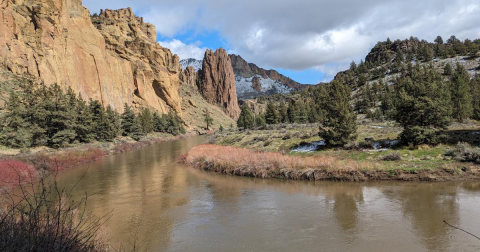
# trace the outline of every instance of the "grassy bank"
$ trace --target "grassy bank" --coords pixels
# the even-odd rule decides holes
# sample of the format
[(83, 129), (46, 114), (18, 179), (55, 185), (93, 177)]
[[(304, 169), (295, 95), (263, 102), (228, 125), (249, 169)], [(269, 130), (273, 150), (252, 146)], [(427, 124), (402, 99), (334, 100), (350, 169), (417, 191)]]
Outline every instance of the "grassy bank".
[(0, 187), (12, 187), (17, 185), (34, 181), (38, 176), (40, 171), (52, 172), (66, 169), (98, 160), (106, 157), (112, 155), (129, 151), (153, 144), (167, 141), (183, 139), (183, 138), (196, 135), (192, 133), (184, 135), (174, 136), (162, 133), (154, 133), (145, 137), (140, 141), (135, 141), (128, 137), (117, 138), (112, 142), (98, 142), (87, 144), (83, 144), (73, 145), (67, 148), (54, 149), (45, 147), (36, 148), (24, 150), (3, 148), (0, 149)]
[[(358, 127), (358, 137), (356, 142), (348, 145), (344, 148), (332, 149), (324, 149), (308, 153), (290, 152), (296, 146), (320, 141), (318, 134), (318, 125), (313, 124), (297, 125), (270, 125), (264, 130), (232, 131), (218, 132), (208, 140), (209, 144), (196, 147), (183, 157), (182, 161), (199, 169), (226, 174), (251, 177), (308, 180), (372, 181), (385, 180), (416, 181), (442, 181), (476, 179), (480, 179), (480, 166), (476, 162), (478, 148), (474, 148), (459, 150), (456, 144), (434, 146), (420, 146), (416, 148), (396, 147), (389, 149), (374, 149), (372, 143), (380, 141), (393, 140), (397, 138), (402, 129), (392, 122), (374, 122), (361, 118), (357, 123)], [(458, 139), (459, 135), (455, 134), (456, 140), (463, 141), (468, 141), (473, 133), (478, 127), (478, 123), (469, 122), (465, 124), (455, 124), (447, 131), (455, 133), (459, 130), (468, 130), (473, 131), (465, 135), (465, 139)]]
[(302, 180), (362, 181), (398, 180), (403, 181), (442, 181), (476, 179), (480, 179), (480, 166), (463, 163), (451, 160), (446, 160), (437, 163), (435, 167), (431, 165), (421, 166), (422, 160), (417, 162), (400, 160), (396, 161), (364, 160), (359, 160), (351, 158), (343, 158), (325, 153), (309, 155), (287, 155), (276, 152), (266, 152), (228, 146), (205, 144), (193, 148), (188, 154), (181, 157), (178, 161), (202, 170), (231, 175), (261, 178), (268, 178)]

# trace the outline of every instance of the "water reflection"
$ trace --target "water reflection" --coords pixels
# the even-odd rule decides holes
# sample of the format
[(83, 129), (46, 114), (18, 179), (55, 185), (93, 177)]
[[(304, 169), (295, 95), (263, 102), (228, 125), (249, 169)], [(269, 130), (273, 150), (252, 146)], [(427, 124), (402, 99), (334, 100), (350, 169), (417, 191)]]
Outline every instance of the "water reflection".
[(340, 183), (266, 180), (223, 176), (180, 166), (175, 163), (177, 156), (202, 142), (204, 138), (190, 138), (185, 140), (160, 144), (109, 158), (82, 168), (73, 169), (62, 175), (62, 185), (72, 186), (88, 170), (83, 180), (79, 183), (75, 192), (80, 196), (85, 192), (93, 194), (88, 200), (89, 208), (97, 217), (113, 212), (106, 225), (110, 232), (110, 241), (115, 244), (132, 242), (135, 235), (145, 251), (317, 251), (474, 251), (480, 250), (480, 243), (461, 233), (446, 227), (441, 223), (444, 219), (455, 225), (463, 227), (474, 233), (480, 233), (480, 182), (476, 181), (452, 183)]

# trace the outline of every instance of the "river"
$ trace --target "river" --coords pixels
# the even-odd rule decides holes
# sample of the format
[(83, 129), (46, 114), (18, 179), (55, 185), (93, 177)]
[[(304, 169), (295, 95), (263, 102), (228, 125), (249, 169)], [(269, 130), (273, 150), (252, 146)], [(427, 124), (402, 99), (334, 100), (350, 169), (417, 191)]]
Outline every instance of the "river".
[(351, 183), (266, 180), (226, 176), (204, 172), (176, 164), (176, 157), (204, 141), (205, 137), (195, 137), (182, 140), (162, 143), (107, 158), (84, 166), (71, 169), (60, 174), (60, 185), (69, 188), (79, 180), (73, 194), (79, 198), (88, 193), (88, 210), (98, 216), (111, 215), (105, 225), (111, 245), (128, 244), (137, 239), (142, 251), (480, 251), (480, 240), (443, 224), (443, 220), (480, 236), (480, 181), (437, 183), (384, 182), (380, 183)]

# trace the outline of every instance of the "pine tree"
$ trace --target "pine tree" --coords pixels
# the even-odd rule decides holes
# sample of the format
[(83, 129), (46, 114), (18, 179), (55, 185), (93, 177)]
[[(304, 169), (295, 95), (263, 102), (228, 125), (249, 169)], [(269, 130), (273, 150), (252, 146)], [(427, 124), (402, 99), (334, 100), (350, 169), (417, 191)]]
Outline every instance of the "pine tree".
[(238, 120), (237, 121), (237, 127), (240, 129), (253, 129), (255, 125), (254, 116), (252, 111), (250, 107), (245, 103), (241, 105), (241, 112)]
[(459, 122), (463, 122), (464, 120), (469, 118), (473, 114), (472, 101), (472, 96), (470, 88), (470, 78), (468, 73), (465, 69), (461, 64), (457, 63), (456, 69), (454, 74), (450, 83), (451, 96), (453, 109), (453, 118), (458, 120)]
[(168, 123), (165, 116), (160, 116), (156, 111), (153, 115), (154, 127), (154, 131), (156, 132), (160, 132), (164, 133), (167, 132)]
[(6, 103), (6, 113), (3, 118), (5, 125), (2, 132), (2, 143), (7, 146), (15, 148), (27, 148), (32, 146), (32, 133), (28, 130), (30, 125), (25, 119), (26, 110), (25, 105), (21, 103), (20, 98), (16, 92), (12, 91)]
[(145, 108), (142, 109), (139, 115), (142, 128), (143, 132), (148, 133), (150, 133), (154, 131), (154, 123), (153, 116), (150, 110), (150, 109), (145, 107)]
[(265, 118), (266, 117), (262, 114), (260, 114), (255, 117), (255, 126), (260, 129), (265, 129), (267, 125)]
[(444, 75), (448, 76), (452, 76), (453, 74), (453, 69), (450, 63), (447, 63), (444, 68)]
[(273, 102), (268, 102), (265, 114), (265, 119), (267, 124), (275, 124), (279, 123), (280, 116), (275, 105), (274, 106)]
[(141, 127), (142, 126), (138, 125), (137, 124), (136, 116), (135, 114), (127, 104), (125, 104), (124, 107), (124, 112), (122, 113), (121, 120), (121, 127), (123, 132), (123, 136), (132, 136), (134, 132), (137, 133), (139, 127), (140, 129)]
[(73, 127), (76, 133), (78, 142), (87, 143), (93, 141), (95, 137), (93, 125), (93, 117), (91, 112), (86, 102), (82, 98), (79, 93), (75, 108), (76, 120)]
[(213, 121), (213, 118), (212, 118), (208, 109), (207, 107), (204, 112), (204, 120), (206, 124), (206, 129), (209, 130), (211, 125), (212, 125)]
[(471, 79), (470, 83), (470, 87), (472, 95), (473, 100), (472, 101), (473, 113), (472, 118), (476, 120), (480, 120), (480, 76), (477, 75), (475, 78)]
[(357, 128), (356, 123), (356, 117), (350, 105), (350, 97), (351, 91), (349, 87), (343, 84), (338, 81), (334, 80), (327, 86), (328, 100), (325, 101), (326, 116), (324, 124), (320, 128), (319, 136), (323, 138), (326, 144), (330, 146), (342, 146), (356, 139), (356, 132)]
[(133, 139), (137, 141), (140, 141), (146, 134), (143, 130), (143, 129), (141, 125), (142, 123), (140, 117), (136, 116), (135, 117), (133, 125), (132, 123), (132, 127), (130, 130), (129, 136)]
[(287, 123), (288, 121), (288, 110), (286, 105), (284, 101), (282, 100), (278, 108), (279, 116), (281, 124), (282, 123)]
[(292, 98), (289, 102), (289, 103), (287, 111), (288, 119), (290, 123), (294, 123), (297, 121), (295, 121), (297, 117), (297, 113), (296, 104), (293, 100)]
[(423, 144), (437, 144), (443, 141), (443, 137), (441, 133), (450, 123), (449, 117), (451, 113), (450, 97), (450, 93), (443, 77), (432, 68), (425, 68), (416, 67), (412, 72), (401, 78), (397, 79), (396, 84), (395, 113), (394, 118), (404, 129), (400, 136), (400, 141), (405, 145), (411, 144), (417, 146)]

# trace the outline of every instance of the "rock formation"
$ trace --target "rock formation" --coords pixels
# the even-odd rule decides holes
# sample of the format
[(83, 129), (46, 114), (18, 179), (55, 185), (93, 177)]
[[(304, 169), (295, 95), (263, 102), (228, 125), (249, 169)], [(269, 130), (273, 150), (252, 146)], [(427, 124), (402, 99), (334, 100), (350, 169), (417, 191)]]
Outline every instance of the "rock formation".
[(183, 83), (184, 84), (191, 86), (196, 86), (197, 74), (195, 71), (194, 67), (190, 66), (188, 66), (183, 72), (180, 76), (180, 79)]
[(64, 88), (71, 87), (85, 98), (90, 98), (101, 101), (105, 106), (109, 105), (122, 112), (124, 103), (142, 106), (151, 106), (164, 113), (172, 109), (181, 113), (181, 100), (178, 93), (180, 66), (178, 57), (156, 43), (156, 31), (153, 25), (144, 23), (142, 19), (135, 16), (130, 8), (116, 11), (105, 10), (97, 17), (91, 18), (89, 11), (81, 5), (81, 0), (3, 0), (0, 5), (0, 48), (1, 65), (14, 74), (23, 75), (28, 74), (41, 80), (47, 84), (57, 83)]
[(204, 58), (202, 68), (198, 73), (197, 87), (202, 95), (209, 103), (218, 105), (224, 109), (225, 113), (235, 120), (240, 116), (240, 110), (237, 99), (235, 81), (235, 77), (230, 59), (225, 50), (221, 48), (214, 53), (212, 50), (206, 50)]
[(252, 83), (252, 88), (258, 91), (259, 92), (261, 91), (262, 87), (260, 81), (260, 80), (256, 75), (254, 78), (253, 76)]

